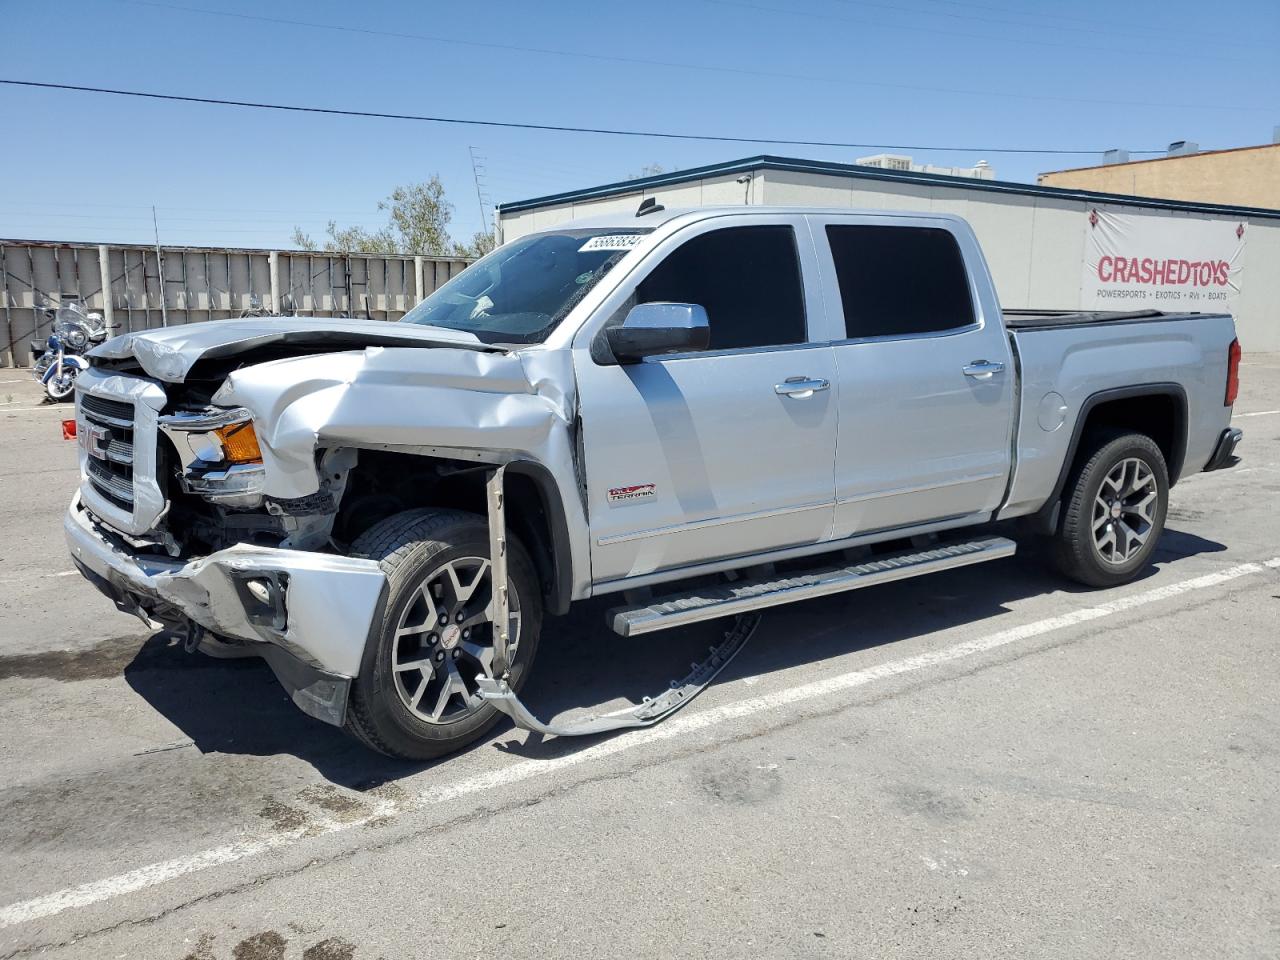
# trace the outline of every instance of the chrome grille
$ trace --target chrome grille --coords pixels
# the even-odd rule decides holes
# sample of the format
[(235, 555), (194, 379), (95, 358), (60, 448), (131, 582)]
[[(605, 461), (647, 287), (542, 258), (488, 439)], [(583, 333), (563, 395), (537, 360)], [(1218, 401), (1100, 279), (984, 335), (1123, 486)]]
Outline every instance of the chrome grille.
[(86, 475), (97, 492), (121, 509), (132, 512), (134, 505), (134, 478), (133, 474), (135, 413), (133, 404), (84, 393), (80, 397), (80, 410), (87, 429), (82, 441), (86, 454)]
[(126, 477), (112, 471), (108, 464), (89, 458), (86, 468), (89, 478), (97, 492), (121, 508), (130, 512), (133, 508), (133, 487), (131, 473)]
[(114, 424), (131, 429), (134, 421), (134, 409), (133, 404), (127, 402), (114, 400), (86, 393), (80, 397), (81, 408), (86, 414), (99, 423)]
[(105, 451), (106, 459), (119, 463), (132, 464), (133, 460), (133, 443), (112, 438), (108, 442)]

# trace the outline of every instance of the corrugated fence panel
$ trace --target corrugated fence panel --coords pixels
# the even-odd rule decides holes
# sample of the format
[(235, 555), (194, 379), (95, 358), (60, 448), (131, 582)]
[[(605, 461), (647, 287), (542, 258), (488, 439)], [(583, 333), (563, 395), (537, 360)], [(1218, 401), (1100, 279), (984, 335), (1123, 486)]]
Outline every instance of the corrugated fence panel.
[[(235, 317), (255, 308), (315, 316), (357, 316), (394, 321), (471, 262), (462, 258), (358, 255), (216, 248), (162, 248), (163, 277), (154, 247), (0, 240), (0, 367), (31, 364), (30, 340), (47, 338), (51, 321), (45, 311), (73, 299), (109, 317), (116, 333)], [(272, 259), (276, 261), (276, 287), (272, 282)]]

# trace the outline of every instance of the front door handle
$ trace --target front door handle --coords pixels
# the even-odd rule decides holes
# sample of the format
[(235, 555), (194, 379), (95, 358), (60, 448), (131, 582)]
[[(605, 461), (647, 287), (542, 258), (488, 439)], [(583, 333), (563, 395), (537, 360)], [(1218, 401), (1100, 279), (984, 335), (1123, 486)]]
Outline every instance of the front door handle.
[(1004, 368), (1004, 363), (997, 361), (976, 360), (963, 367), (963, 373), (971, 378), (983, 380), (990, 379), (994, 374), (1002, 372)]
[(803, 399), (811, 397), (814, 393), (827, 390), (830, 385), (828, 380), (803, 377), (790, 377), (785, 382), (775, 385), (775, 393), (779, 395), (797, 399)]

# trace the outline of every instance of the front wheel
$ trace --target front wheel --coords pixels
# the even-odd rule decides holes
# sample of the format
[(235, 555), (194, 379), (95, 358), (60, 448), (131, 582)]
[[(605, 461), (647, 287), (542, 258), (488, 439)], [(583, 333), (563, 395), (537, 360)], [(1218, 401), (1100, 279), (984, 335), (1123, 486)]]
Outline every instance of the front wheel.
[[(481, 516), (452, 510), (414, 510), (388, 517), (361, 535), (352, 546), (352, 554), (377, 560), (388, 578), (390, 588), (383, 618), (369, 638), (359, 676), (352, 685), (347, 727), (371, 748), (395, 758), (429, 760), (461, 749), (482, 737), (503, 715), (477, 695), (477, 677), (493, 675), (492, 583), (487, 523)], [(520, 544), (509, 537), (508, 565), (510, 686), (520, 689), (536, 651), (541, 622), (541, 597), (533, 565)]]
[(1073, 472), (1065, 492), (1063, 519), (1054, 543), (1055, 562), (1061, 572), (1072, 579), (1093, 587), (1110, 587), (1129, 582), (1148, 565), (1164, 526), (1169, 500), (1168, 470), (1161, 450), (1151, 438), (1137, 433), (1109, 433), (1092, 436), (1090, 446)]
[(74, 365), (64, 365), (61, 375), (55, 375), (48, 380), (45, 385), (47, 396), (54, 402), (66, 402), (73, 398), (76, 377), (79, 371)]

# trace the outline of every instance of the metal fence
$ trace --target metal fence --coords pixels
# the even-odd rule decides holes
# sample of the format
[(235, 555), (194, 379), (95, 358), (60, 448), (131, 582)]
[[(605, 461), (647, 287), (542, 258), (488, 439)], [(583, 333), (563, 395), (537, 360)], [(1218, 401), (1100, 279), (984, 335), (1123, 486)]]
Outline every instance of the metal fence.
[(470, 262), (461, 258), (312, 253), (255, 249), (172, 247), (155, 248), (143, 245), (100, 245), (0, 239), (0, 366), (28, 365), (31, 361), (30, 341), (49, 334), (48, 307), (76, 300), (88, 310), (101, 311), (115, 333), (233, 317), (259, 306), (272, 312), (320, 316), (355, 316), (394, 321)]

